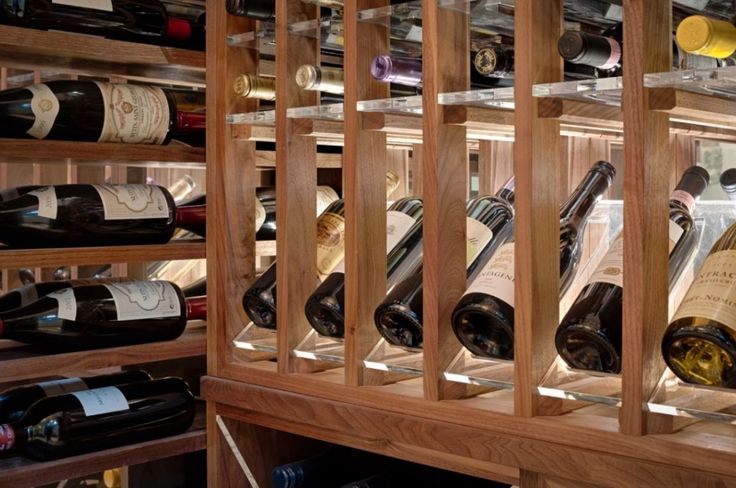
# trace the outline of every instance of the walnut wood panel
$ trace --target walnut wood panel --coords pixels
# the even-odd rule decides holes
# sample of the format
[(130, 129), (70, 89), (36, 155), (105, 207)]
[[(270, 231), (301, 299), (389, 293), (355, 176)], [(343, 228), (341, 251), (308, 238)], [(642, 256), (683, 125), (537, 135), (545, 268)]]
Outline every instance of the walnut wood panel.
[[(316, 168), (342, 168), (343, 162), (342, 154), (324, 153), (318, 152), (316, 156)], [(276, 168), (276, 153), (273, 151), (256, 151), (256, 167), (261, 168)]]
[(518, 415), (529, 416), (543, 413), (542, 403), (536, 395), (536, 387), (556, 355), (554, 347), (554, 333), (559, 313), (559, 233), (558, 176), (560, 169), (560, 126), (558, 120), (541, 118), (537, 102), (531, 94), (533, 84), (562, 81), (562, 62), (551, 39), (559, 38), (562, 31), (562, 2), (558, 0), (544, 1), (522, 0), (515, 5), (515, 32), (526, 34), (517, 36), (516, 49), (530, 55), (515, 58), (515, 71), (516, 139), (524, 142), (514, 145), (516, 187), (515, 262), (515, 407)]
[(669, 88), (657, 88), (648, 90), (649, 106), (650, 110), (662, 111), (669, 114), (671, 120), (679, 120), (696, 124), (700, 123), (714, 126), (730, 128), (736, 127), (736, 102), (729, 100), (712, 96)]
[(373, 322), (375, 308), (385, 296), (386, 284), (386, 250), (381, 244), (381, 238), (386, 232), (386, 179), (387, 163), (386, 132), (365, 129), (363, 114), (357, 111), (357, 101), (389, 97), (389, 86), (368, 76), (373, 57), (389, 51), (389, 31), (379, 24), (358, 22), (356, 13), (360, 10), (389, 5), (387, 0), (360, 0), (346, 3), (345, 12), (345, 135), (343, 180), (346, 209), (345, 252), (345, 369), (347, 385), (358, 385), (384, 381), (381, 375), (364, 369), (362, 362), (381, 338)]
[(478, 160), (479, 164), (479, 195), (486, 195), (495, 193), (507, 179), (513, 175), (513, 142), (505, 141), (480, 141), (479, 144)]
[(641, 434), (668, 428), (671, 420), (659, 423), (656, 415), (645, 415), (641, 406), (650, 398), (663, 370), (660, 341), (668, 318), (668, 287), (666, 270), (668, 261), (668, 198), (671, 156), (669, 137), (669, 118), (667, 114), (651, 110), (647, 90), (644, 86), (644, 74), (669, 70), (671, 65), (671, 2), (667, 0), (651, 0), (646, 2), (626, 1), (624, 7), (627, 21), (624, 26), (624, 36), (629, 40), (628, 45), (641, 46), (641, 50), (626, 50), (624, 54), (624, 85), (623, 101), (625, 142), (624, 223), (624, 262), (622, 362), (623, 383), (622, 390), (621, 430), (629, 434)]
[(46, 31), (8, 26), (0, 26), (0, 57), (4, 66), (29, 70), (48, 68), (59, 72), (107, 76), (111, 74), (126, 78), (191, 86), (204, 87), (204, 79), (205, 53), (201, 52), (114, 40), (65, 32)]

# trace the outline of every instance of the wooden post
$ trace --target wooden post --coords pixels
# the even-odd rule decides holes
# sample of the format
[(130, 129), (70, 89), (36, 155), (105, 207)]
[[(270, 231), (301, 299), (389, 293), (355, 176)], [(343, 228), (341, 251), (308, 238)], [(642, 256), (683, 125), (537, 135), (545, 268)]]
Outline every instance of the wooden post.
[(559, 314), (559, 224), (558, 177), (560, 169), (560, 125), (558, 120), (539, 118), (537, 100), (532, 97), (532, 85), (539, 83), (562, 81), (562, 62), (557, 52), (556, 41), (562, 33), (562, 0), (518, 0), (515, 7), (515, 51), (526, 54), (515, 58), (515, 122), (514, 169), (516, 178), (515, 275), (515, 410), (518, 415), (527, 416), (543, 414), (542, 403), (536, 393), (536, 387), (555, 357), (554, 336)]

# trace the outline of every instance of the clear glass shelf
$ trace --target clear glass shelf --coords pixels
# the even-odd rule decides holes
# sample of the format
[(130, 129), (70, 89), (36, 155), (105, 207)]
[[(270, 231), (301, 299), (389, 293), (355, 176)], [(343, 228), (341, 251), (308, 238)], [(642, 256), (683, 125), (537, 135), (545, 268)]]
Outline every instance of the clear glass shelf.
[(229, 35), (227, 38), (227, 45), (234, 47), (242, 47), (264, 51), (269, 49), (273, 50), (273, 46), (275, 46), (275, 24), (270, 22), (259, 22), (257, 31)]
[(357, 110), (361, 112), (368, 112), (391, 113), (407, 115), (422, 115), (422, 95), (413, 95), (415, 96), (390, 98), (362, 101), (357, 102)]
[(579, 80), (545, 84), (538, 84), (533, 87), (533, 95), (537, 97), (553, 97), (591, 102), (614, 106), (620, 106), (623, 83), (622, 77)]
[(664, 87), (669, 87), (687, 91), (699, 93), (707, 95), (736, 99), (736, 66), (731, 66), (713, 69), (690, 70), (684, 70), (652, 74), (645, 75), (645, 86), (653, 88)]
[(621, 407), (621, 392), (622, 388), (620, 375), (597, 373), (586, 371), (579, 371), (569, 368), (559, 355), (537, 389), (540, 395), (556, 398), (578, 400), (604, 404), (617, 407)]
[(342, 17), (336, 16), (332, 17), (326, 17), (319, 19), (315, 19), (289, 24), (289, 31), (291, 34), (315, 39), (320, 39), (320, 47), (340, 51), (344, 50), (344, 23)]
[(345, 360), (345, 349), (343, 340), (319, 335), (316, 331), (311, 330), (301, 343), (292, 352), (296, 357), (310, 360), (328, 362), (339, 364), (344, 364)]
[(422, 376), (423, 372), (423, 354), (421, 350), (412, 351), (388, 344), (384, 339), (381, 339), (363, 362), (366, 368), (380, 371), (403, 374), (412, 377)]
[(250, 351), (266, 352), (277, 353), (277, 333), (275, 329), (268, 329), (255, 326), (251, 321), (236, 337), (233, 341), (234, 345), (239, 348)]
[(646, 407), (648, 411), (665, 415), (689, 417), (736, 424), (736, 390), (709, 387), (684, 383), (668, 369), (666, 369), (651, 399), (647, 402)]
[(502, 35), (513, 37), (514, 29), (514, 0), (439, 0), (438, 4), (440, 7), (459, 11), (468, 14), (471, 33), (471, 38), (477, 39), (483, 35)]
[(473, 355), (467, 350), (463, 349), (456, 357), (448, 369), (444, 374), (446, 380), (459, 383), (484, 386), (495, 389), (513, 389), (514, 385), (514, 365), (513, 361), (505, 361), (479, 357)]
[(327, 8), (330, 8), (336, 10), (343, 10), (344, 6), (344, 0), (302, 0), (306, 3), (316, 5)]
[(226, 116), (227, 124), (233, 124), (258, 125), (265, 126), (275, 126), (276, 115), (275, 110), (267, 110), (263, 111), (251, 112), (246, 113), (230, 114)]
[(323, 105), (303, 107), (291, 108), (287, 109), (287, 118), (293, 118), (316, 119), (323, 120), (344, 121), (344, 107), (343, 103), (332, 103)]
[(506, 87), (504, 88), (497, 88), (474, 90), (439, 94), (438, 99), (439, 103), (443, 105), (452, 105), (473, 106), (497, 108), (508, 109), (514, 110), (514, 87)]

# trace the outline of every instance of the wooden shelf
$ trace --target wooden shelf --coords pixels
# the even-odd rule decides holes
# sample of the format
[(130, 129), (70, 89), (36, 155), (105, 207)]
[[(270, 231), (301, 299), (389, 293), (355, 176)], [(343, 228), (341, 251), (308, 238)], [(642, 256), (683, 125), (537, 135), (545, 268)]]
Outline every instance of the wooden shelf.
[(24, 267), (46, 267), (68, 265), (91, 265), (115, 263), (200, 259), (206, 258), (206, 248), (204, 240), (175, 240), (166, 244), (154, 245), (121, 246), (99, 247), (65, 248), (12, 250), (0, 248), (0, 269)]
[(100, 472), (112, 468), (123, 466), (130, 466), (206, 449), (206, 434), (203, 415), (198, 415), (190, 429), (186, 433), (145, 442), (52, 461), (40, 462), (18, 457), (0, 460), (0, 469), (4, 486), (30, 487), (48, 484), (62, 480)]
[(205, 53), (201, 52), (114, 40), (65, 32), (47, 31), (7, 26), (0, 26), (0, 58), (4, 67), (33, 70), (48, 68), (61, 72), (102, 76), (114, 75), (127, 79), (166, 83), (204, 88), (205, 66)]
[(77, 163), (92, 162), (104, 164), (119, 164), (144, 163), (148, 168), (153, 164), (175, 163), (180, 164), (187, 163), (202, 166), (205, 161), (205, 148), (198, 148), (176, 143), (163, 146), (138, 144), (97, 143), (91, 142), (55, 141), (16, 139), (0, 139), (0, 150), (4, 162), (13, 163), (29, 163), (70, 162)]
[(206, 354), (206, 328), (202, 326), (203, 322), (192, 322), (182, 336), (175, 340), (170, 341), (94, 350), (53, 354), (44, 353), (37, 348), (11, 341), (0, 341), (0, 367), (2, 371), (2, 381), (6, 382), (65, 373), (66, 372), (77, 373), (83, 371), (172, 359), (199, 356)]

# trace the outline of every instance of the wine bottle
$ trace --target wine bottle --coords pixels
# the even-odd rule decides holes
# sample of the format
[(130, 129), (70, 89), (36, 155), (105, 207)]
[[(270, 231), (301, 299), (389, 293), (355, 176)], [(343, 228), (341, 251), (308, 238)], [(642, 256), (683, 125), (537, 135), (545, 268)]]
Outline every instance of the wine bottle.
[[(169, 16), (161, 3), (156, 0), (112, 0), (90, 1), (66, 0), (23, 0), (0, 2), (0, 23), (46, 30), (67, 31), (116, 39), (162, 45), (180, 45), (191, 41), (193, 30), (189, 21)], [(204, 42), (196, 48), (204, 50)]]
[(207, 295), (207, 281), (206, 276), (203, 276), (186, 286), (182, 288), (182, 292), (186, 298), (205, 296)]
[[(452, 324), (454, 332), (465, 348), (475, 355), (500, 359), (512, 360), (514, 352), (514, 260), (515, 246), (512, 238), (502, 246), (482, 268), (453, 311)], [(608, 162), (600, 161), (595, 163), (584, 179), (563, 205), (560, 212), (560, 296), (562, 296), (573, 281), (582, 252), (585, 224), (597, 201), (609, 187), (615, 174), (615, 168)]]
[(30, 192), (44, 187), (41, 185), (28, 185), (26, 186), (13, 187), (1, 190), (0, 191), (0, 202), (4, 202), (18, 197)]
[[(414, 197), (405, 197), (392, 204), (387, 213), (387, 251), (388, 257), (387, 278), (390, 288), (394, 273), (399, 272), (403, 260), (410, 257), (421, 259), (421, 253), (418, 249), (422, 243), (421, 224), (415, 225), (422, 219), (423, 207), (421, 199)], [(344, 337), (344, 287), (345, 283), (344, 264), (342, 260), (308, 299), (305, 306), (305, 314), (312, 327), (321, 335), (339, 338)], [(404, 240), (412, 230), (412, 236), (408, 239)]]
[[(256, 190), (256, 216), (255, 220), (256, 234), (256, 240), (261, 241), (276, 240), (276, 191), (275, 187), (258, 187)], [(328, 186), (317, 186), (317, 215), (321, 214), (330, 204), (339, 199), (335, 190)]]
[(368, 452), (355, 450), (336, 445), (332, 445), (311, 457), (284, 465), (275, 467), (272, 471), (272, 488), (317, 488), (338, 487), (354, 478), (368, 475), (387, 463), (394, 463), (380, 456)]
[(22, 287), (11, 290), (0, 297), (0, 312), (4, 312), (25, 306), (36, 301), (41, 297), (62, 289), (85, 285), (96, 284), (100, 284), (129, 281), (124, 278), (106, 278), (104, 279), (66, 279), (26, 284)]
[(176, 207), (172, 197), (165, 188), (153, 185), (100, 185), (70, 184), (44, 187), (9, 201), (0, 203), (0, 241), (8, 245), (25, 248), (145, 244), (165, 243), (169, 241), (177, 227), (192, 231), (201, 235), (205, 234), (205, 206)]
[[(233, 86), (234, 91), (237, 96), (250, 99), (257, 99), (266, 102), (272, 102), (276, 100), (276, 83), (275, 78), (261, 75), (241, 74), (236, 79)], [(343, 101), (342, 97), (334, 95), (332, 92), (326, 90), (321, 93), (320, 99), (321, 103), (338, 103)]]
[[(340, 199), (330, 204), (319, 216), (317, 220), (317, 265), (315, 281), (315, 286), (328, 275), (337, 264), (342, 260), (344, 252), (344, 200)], [(253, 323), (258, 327), (276, 329), (276, 261), (262, 274), (257, 278), (244, 294), (242, 301), (244, 310)], [(390, 196), (399, 185), (399, 176), (392, 171), (388, 171), (386, 176), (387, 180), (387, 196)]]
[[(557, 351), (566, 363), (572, 368), (610, 373), (621, 373), (621, 352), (623, 297), (624, 246), (623, 233), (620, 233), (557, 328), (555, 340)], [(699, 234), (692, 217), (692, 211), (696, 201), (708, 185), (710, 175), (704, 168), (695, 166), (686, 170), (670, 198), (669, 239), (669, 287), (671, 291), (697, 246)]]
[(151, 380), (151, 376), (147, 372), (139, 370), (131, 370), (111, 374), (80, 378), (66, 378), (58, 380), (47, 381), (14, 387), (0, 392), (0, 423), (10, 423), (19, 420), (31, 406), (37, 401), (47, 397), (61, 395), (79, 391)]
[[(379, 332), (390, 344), (408, 348), (421, 348), (423, 341), (423, 269), (420, 264), (408, 277), (399, 283), (389, 292), (384, 300), (375, 310), (374, 320)], [(511, 178), (495, 196), (484, 196), (470, 201), (467, 210), (467, 229), (466, 254), (468, 266), (467, 275), (472, 276), (477, 268), (479, 259), (490, 254), (509, 238), (512, 230), (513, 212), (512, 204), (514, 196), (513, 189), (514, 182)]]
[(275, 21), (275, 0), (226, 0), (226, 8), (229, 13), (233, 15), (251, 18), (264, 21)]
[(724, 192), (730, 200), (736, 200), (736, 168), (731, 168), (722, 172), (719, 179), (720, 184)]
[[(514, 78), (514, 51), (512, 46), (498, 45), (497, 46), (485, 47), (478, 50), (474, 56), (472, 65), (475, 73), (480, 77), (499, 78)], [(564, 68), (566, 80), (595, 78), (595, 69), (585, 65), (577, 65), (569, 62), (565, 62)]]
[(204, 134), (205, 128), (205, 114), (179, 111), (172, 95), (160, 88), (151, 86), (71, 80), (58, 80), (0, 92), (0, 137), (148, 144), (166, 144), (173, 138), (186, 138)]
[(165, 281), (148, 282), (130, 282), (88, 285), (62, 289), (48, 294), (25, 306), (0, 313), (0, 337), (34, 345), (48, 346), (56, 350), (82, 350), (172, 340), (181, 335), (188, 320), (206, 320), (206, 297), (185, 299), (178, 285)]
[[(302, 66), (297, 70), (296, 77), (296, 82), (298, 86), (304, 90), (311, 91), (317, 91), (339, 95), (344, 95), (344, 72), (342, 68), (318, 66), (308, 64)], [(391, 84), (391, 96), (393, 97), (417, 95), (419, 92), (415, 89), (397, 84)]]
[(100, 388), (44, 398), (33, 404), (22, 418), (14, 422), (0, 425), (0, 451), (27, 456), (39, 460), (49, 460), (112, 448), (178, 434), (187, 430), (194, 420), (195, 410), (194, 399), (186, 382), (179, 378), (170, 377), (161, 379)]

